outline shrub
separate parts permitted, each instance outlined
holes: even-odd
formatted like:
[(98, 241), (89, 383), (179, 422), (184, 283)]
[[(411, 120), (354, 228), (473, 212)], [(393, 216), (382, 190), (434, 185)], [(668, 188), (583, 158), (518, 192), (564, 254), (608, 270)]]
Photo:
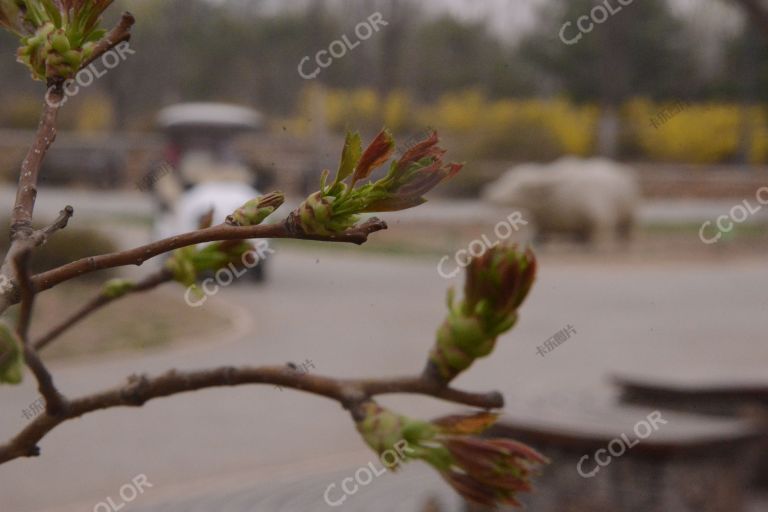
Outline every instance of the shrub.
[[(33, 273), (38, 273), (46, 270), (64, 265), (72, 261), (95, 255), (118, 251), (117, 245), (107, 236), (95, 230), (73, 228), (69, 228), (48, 239), (47, 243), (34, 252), (30, 260), (30, 268)], [(98, 274), (88, 274), (82, 277), (88, 279), (102, 280), (113, 272), (106, 271)], [(0, 252), (6, 253), (9, 246), (9, 240), (4, 236), (0, 242)], [(6, 219), (2, 225), (10, 225)]]

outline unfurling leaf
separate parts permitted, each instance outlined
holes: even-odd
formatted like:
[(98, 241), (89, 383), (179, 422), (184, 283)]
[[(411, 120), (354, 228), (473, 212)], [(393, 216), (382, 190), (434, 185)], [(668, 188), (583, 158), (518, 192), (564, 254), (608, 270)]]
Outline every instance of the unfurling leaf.
[(438, 147), (438, 137), (435, 133), (406, 152), (401, 159), (391, 164), (387, 175), (375, 182), (357, 186), (358, 182), (369, 177), (375, 169), (387, 162), (395, 151), (395, 142), (390, 133), (385, 130), (380, 132), (361, 155), (360, 137), (354, 133), (348, 133), (336, 179), (332, 185), (326, 186), (328, 172), (323, 173), (320, 190), (310, 195), (294, 213), (294, 219), (298, 219), (300, 229), (307, 234), (326, 236), (343, 232), (354, 226), (359, 219), (358, 214), (402, 210), (425, 203), (423, 195), (443, 181), (455, 175), (461, 168), (461, 164), (444, 164), (443, 159), (445, 151)]
[(385, 129), (378, 134), (359, 159), (355, 168), (352, 178), (351, 187), (360, 180), (367, 179), (375, 169), (379, 167), (389, 160), (395, 149), (395, 143), (394, 139), (389, 131)]
[(388, 464), (394, 459), (395, 464), (389, 468), (394, 470), (401, 464), (410, 460), (420, 459), (429, 464), (460, 494), (469, 501), (492, 508), (502, 505), (520, 506), (517, 500), (518, 493), (531, 490), (531, 479), (548, 460), (533, 449), (519, 442), (509, 439), (476, 437), (476, 433), (489, 427), (495, 422), (497, 415), (490, 413), (480, 413), (464, 417), (454, 416), (429, 422), (411, 419), (383, 408), (373, 401), (367, 401), (358, 411), (362, 416), (357, 423), (357, 427), (367, 444)]
[(340, 165), (335, 179), (334, 186), (342, 182), (354, 172), (362, 156), (362, 141), (359, 133), (353, 132), (348, 132), (346, 136), (344, 148), (342, 154)]
[(449, 434), (461, 435), (480, 434), (492, 426), (498, 420), (498, 414), (487, 412), (482, 412), (471, 415), (452, 415), (439, 418), (432, 421), (433, 424), (439, 426), (442, 432)]

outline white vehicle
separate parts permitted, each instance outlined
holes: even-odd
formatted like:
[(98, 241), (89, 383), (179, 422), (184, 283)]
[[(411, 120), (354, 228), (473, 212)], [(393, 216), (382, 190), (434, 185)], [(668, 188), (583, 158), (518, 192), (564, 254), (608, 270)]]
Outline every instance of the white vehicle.
[[(224, 222), (225, 218), (249, 200), (261, 195), (256, 186), (256, 176), (240, 158), (233, 146), (234, 138), (239, 134), (260, 129), (263, 123), (259, 113), (249, 108), (221, 104), (203, 103), (175, 105), (162, 110), (158, 116), (158, 123), (167, 138), (164, 161), (155, 167), (144, 180), (157, 200), (159, 211), (154, 228), (154, 239), (160, 239), (197, 229), (200, 221), (212, 208), (214, 212), (213, 225)], [(248, 272), (258, 282), (265, 280), (266, 261), (259, 261), (258, 265)], [(260, 241), (259, 245), (263, 248), (266, 241)]]

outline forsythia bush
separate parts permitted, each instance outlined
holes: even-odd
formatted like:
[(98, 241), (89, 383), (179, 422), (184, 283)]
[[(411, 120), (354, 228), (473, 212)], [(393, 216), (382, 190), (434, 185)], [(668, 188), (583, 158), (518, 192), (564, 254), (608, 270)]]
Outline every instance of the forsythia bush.
[[(430, 119), (449, 134), (458, 134), (476, 139), (476, 147), (484, 149), (493, 156), (512, 157), (517, 155), (504, 154), (504, 148), (514, 148), (516, 138), (526, 140), (531, 146), (542, 145), (555, 151), (557, 155), (565, 153), (586, 156), (594, 149), (596, 128), (599, 112), (595, 106), (577, 106), (563, 99), (547, 100), (532, 99), (526, 100), (503, 99), (499, 100), (490, 100), (476, 90), (462, 93), (445, 95), (434, 107), (425, 108), (424, 117)], [(538, 134), (538, 139), (532, 139), (525, 134)]]
[[(597, 105), (578, 105), (566, 99), (489, 99), (480, 90), (470, 90), (444, 95), (432, 104), (420, 104), (403, 91), (395, 91), (383, 96), (373, 89), (358, 89), (350, 92), (313, 86), (305, 91), (300, 104), (301, 118), (312, 118), (312, 113), (322, 108), (329, 130), (342, 131), (354, 121), (368, 131), (375, 132), (383, 125), (393, 126), (400, 131), (415, 131), (428, 126), (437, 128), (461, 145), (462, 156), (471, 159), (549, 160), (564, 155), (590, 156), (594, 153), (600, 112)], [(684, 102), (655, 102), (645, 99), (635, 99), (626, 103), (622, 110), (625, 143), (637, 157), (652, 160), (704, 164), (728, 161), (740, 156), (743, 108), (736, 104), (695, 104)], [(752, 164), (768, 162), (768, 111), (764, 106), (747, 109), (751, 137), (749, 154)], [(308, 133), (308, 128), (294, 121), (298, 133)]]
[[(655, 160), (700, 163), (716, 163), (735, 158), (741, 150), (741, 138), (743, 109), (740, 105), (728, 104), (655, 103), (638, 99), (630, 102), (625, 106), (624, 113), (631, 140), (645, 157)], [(758, 107), (747, 110), (752, 135), (750, 157), (753, 163), (765, 162), (768, 151), (765, 109)]]
[[(352, 91), (323, 89), (322, 87), (310, 86), (304, 90), (299, 100), (300, 119), (288, 120), (287, 124), (300, 134), (308, 135), (310, 129), (305, 119), (311, 119), (318, 115), (325, 116), (327, 127), (335, 131), (342, 132), (352, 125), (361, 126), (367, 131), (376, 132), (385, 125), (396, 131), (412, 129), (415, 122), (413, 115), (413, 104), (408, 94), (403, 91), (394, 91), (383, 97), (377, 91), (367, 88), (357, 89)], [(284, 121), (280, 125), (287, 125)]]
[(768, 108), (762, 106), (754, 109), (752, 121), (753, 123), (753, 137), (750, 155), (750, 161), (755, 164), (768, 162)]

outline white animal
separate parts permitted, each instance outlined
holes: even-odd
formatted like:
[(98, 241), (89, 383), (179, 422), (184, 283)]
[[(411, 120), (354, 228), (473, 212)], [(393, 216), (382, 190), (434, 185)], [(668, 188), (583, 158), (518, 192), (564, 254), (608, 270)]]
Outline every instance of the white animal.
[(516, 207), (527, 212), (536, 227), (537, 235), (545, 237), (552, 234), (573, 234), (586, 241), (625, 239), (629, 237), (635, 220), (635, 212), (640, 200), (639, 187), (633, 170), (627, 166), (604, 158), (582, 159), (566, 157), (547, 165), (523, 164), (509, 170), (497, 181), (484, 188), (483, 198), (495, 204), (506, 207)]

